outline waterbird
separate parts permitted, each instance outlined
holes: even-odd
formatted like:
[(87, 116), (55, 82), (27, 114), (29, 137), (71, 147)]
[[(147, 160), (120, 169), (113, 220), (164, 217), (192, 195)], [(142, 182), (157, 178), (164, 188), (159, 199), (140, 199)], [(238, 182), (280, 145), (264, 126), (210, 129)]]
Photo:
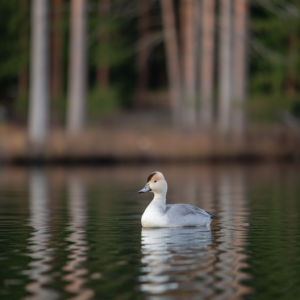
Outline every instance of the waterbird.
[(144, 188), (137, 193), (154, 192), (154, 197), (142, 216), (141, 221), (143, 227), (177, 227), (200, 226), (209, 226), (212, 222), (212, 220), (217, 218), (214, 214), (192, 205), (186, 204), (166, 204), (166, 197), (168, 186), (163, 174), (159, 171), (155, 171), (148, 176), (146, 184)]

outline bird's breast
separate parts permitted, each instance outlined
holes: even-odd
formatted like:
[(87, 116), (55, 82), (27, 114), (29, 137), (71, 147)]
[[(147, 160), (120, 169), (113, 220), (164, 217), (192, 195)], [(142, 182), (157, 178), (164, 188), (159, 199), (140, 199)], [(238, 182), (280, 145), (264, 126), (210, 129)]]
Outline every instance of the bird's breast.
[(141, 221), (143, 227), (159, 227), (164, 225), (164, 221), (165, 217), (163, 214), (161, 209), (156, 208), (152, 207), (148, 207), (142, 216)]

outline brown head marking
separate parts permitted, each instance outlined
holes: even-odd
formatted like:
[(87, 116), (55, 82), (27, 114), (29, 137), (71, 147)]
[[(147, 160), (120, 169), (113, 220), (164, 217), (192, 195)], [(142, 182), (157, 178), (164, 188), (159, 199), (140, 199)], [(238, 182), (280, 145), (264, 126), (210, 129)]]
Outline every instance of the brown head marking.
[(154, 172), (150, 174), (147, 179), (147, 184), (149, 182), (156, 173), (157, 172)]
[(152, 173), (148, 176), (147, 181), (147, 183), (156, 181), (157, 180), (163, 180), (164, 178), (163, 174), (160, 172), (157, 171)]

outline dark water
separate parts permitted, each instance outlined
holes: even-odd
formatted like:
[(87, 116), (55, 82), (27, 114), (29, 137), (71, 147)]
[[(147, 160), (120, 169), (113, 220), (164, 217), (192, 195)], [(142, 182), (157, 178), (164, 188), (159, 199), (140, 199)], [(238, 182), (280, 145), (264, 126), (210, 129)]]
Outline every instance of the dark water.
[[(135, 167), (130, 166), (90, 169), (4, 169), (0, 170), (0, 299), (71, 299), (75, 300), (96, 299), (143, 299), (156, 300), (179, 299), (300, 299), (300, 173), (295, 166), (278, 166), (232, 167), (153, 166)], [(168, 202), (193, 204), (217, 214), (220, 218), (211, 228), (142, 229), (140, 223), (142, 213), (152, 198), (151, 194), (138, 195), (137, 191), (144, 186), (148, 174), (156, 169), (163, 171), (169, 184)]]

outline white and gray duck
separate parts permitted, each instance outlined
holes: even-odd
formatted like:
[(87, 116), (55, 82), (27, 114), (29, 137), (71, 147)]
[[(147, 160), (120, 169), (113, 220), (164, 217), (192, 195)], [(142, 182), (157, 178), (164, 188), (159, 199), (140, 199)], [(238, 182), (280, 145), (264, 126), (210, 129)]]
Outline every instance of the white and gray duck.
[(209, 226), (212, 222), (213, 219), (217, 219), (216, 215), (192, 205), (186, 204), (166, 204), (166, 197), (168, 186), (166, 180), (161, 172), (155, 171), (148, 176), (146, 186), (138, 193), (143, 193), (150, 192), (154, 193), (154, 197), (142, 216), (141, 222), (143, 227), (177, 227), (200, 226)]

